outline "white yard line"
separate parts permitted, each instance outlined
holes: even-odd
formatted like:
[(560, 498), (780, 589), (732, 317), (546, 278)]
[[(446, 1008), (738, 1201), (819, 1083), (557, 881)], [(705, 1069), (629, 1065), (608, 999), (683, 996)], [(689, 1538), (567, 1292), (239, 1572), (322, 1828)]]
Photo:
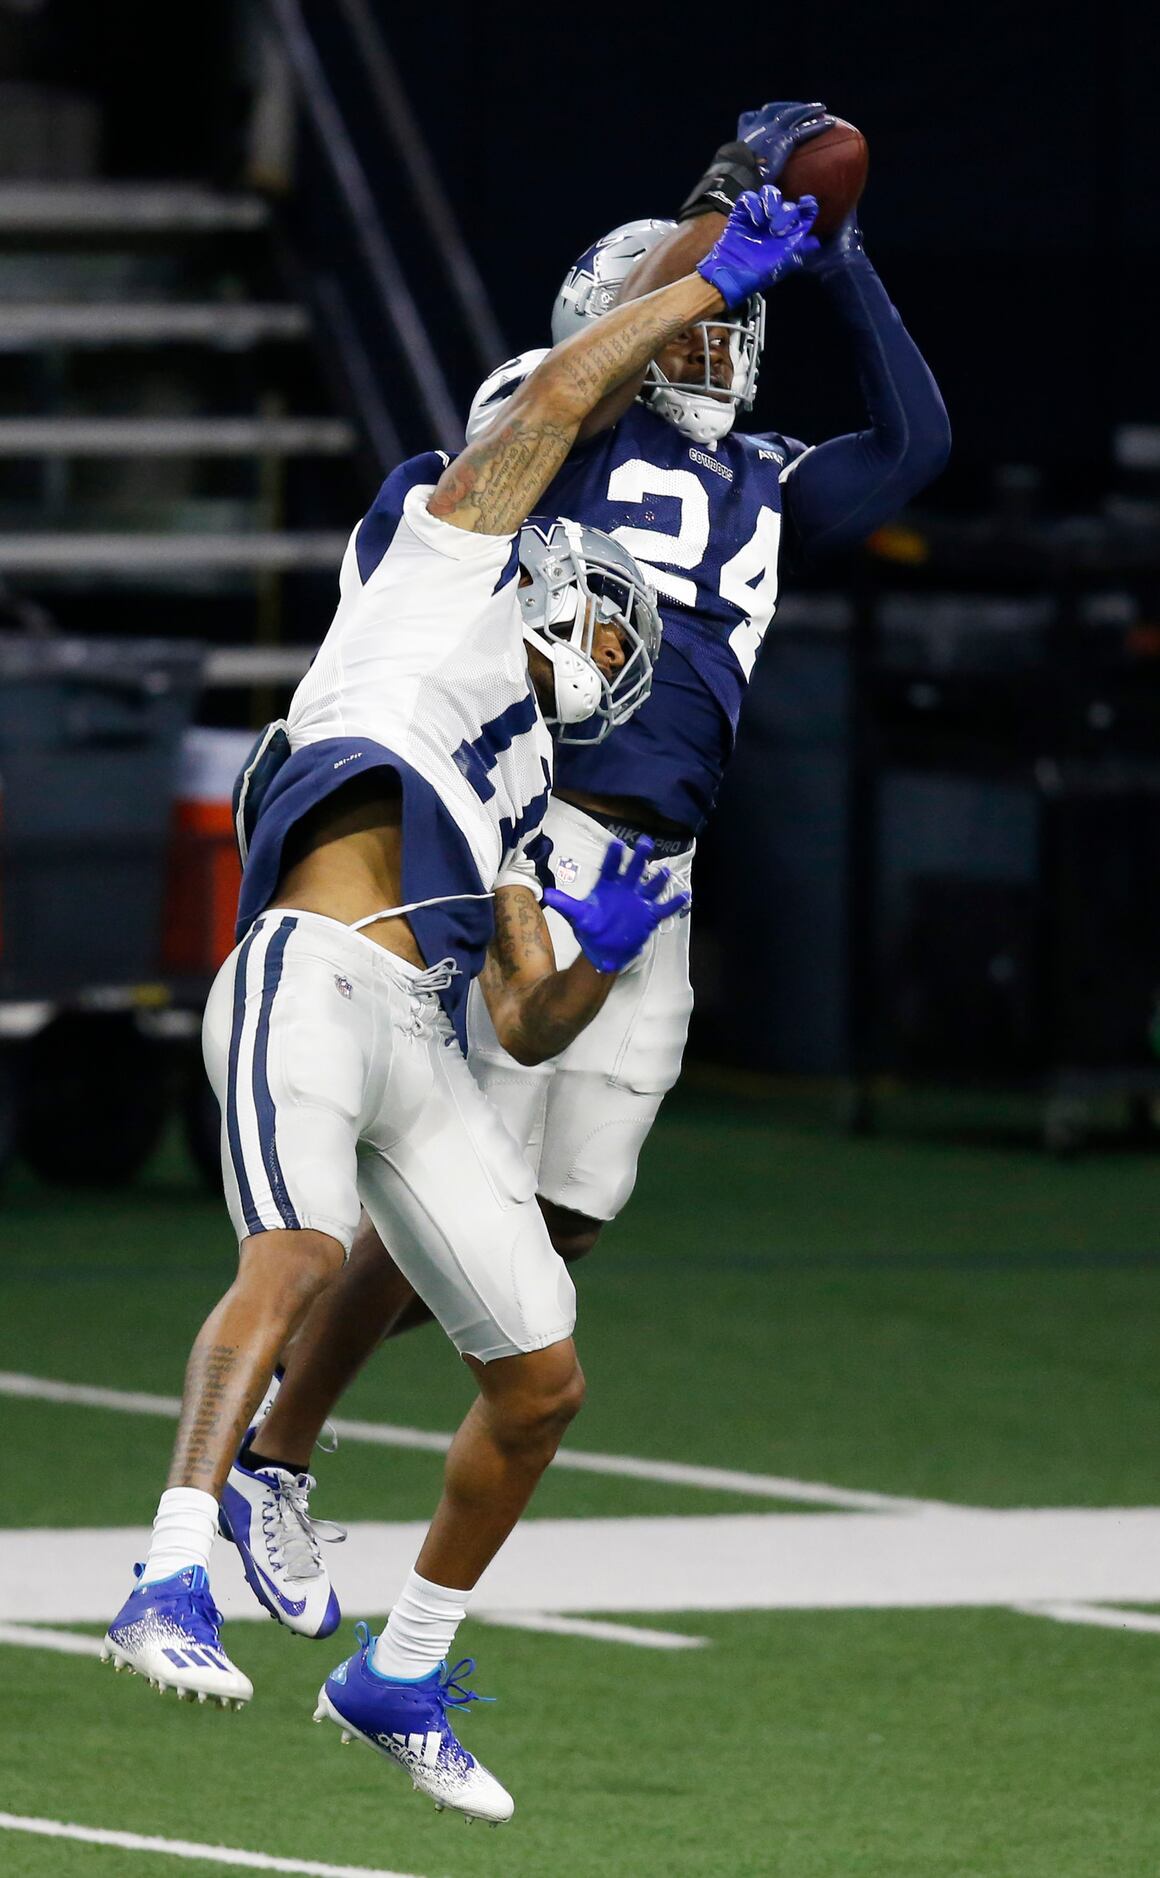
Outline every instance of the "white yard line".
[(22, 1816), (0, 1812), (0, 1830), (113, 1847), (130, 1851), (168, 1855), (176, 1858), (278, 1873), (299, 1875), (303, 1878), (415, 1878), (415, 1875), (382, 1869), (281, 1857), (240, 1849), (85, 1826), (42, 1818)]
[[(564, 1635), (668, 1651), (704, 1648), (711, 1642), (708, 1638), (621, 1623), (555, 1616), (540, 1612), (496, 1613), (472, 1612), (474, 1619), (493, 1626)], [(26, 1635), (35, 1636), (35, 1630)], [(4, 1634), (0, 1629), (0, 1642)]]
[(117, 1390), (63, 1382), (19, 1373), (0, 1371), (0, 1395), (107, 1409), (176, 1419), (180, 1409), (180, 1397)]
[[(554, 1465), (576, 1471), (844, 1509), (852, 1516), (823, 1537), (808, 1514), (758, 1517), (780, 1528), (775, 1555), (754, 1561), (746, 1583), (722, 1593), (718, 1566), (706, 1582), (649, 1600), (649, 1609), (929, 1607), (950, 1604), (997, 1604), (1039, 1619), (1160, 1635), (1160, 1615), (1115, 1609), (1111, 1599), (1160, 1597), (1160, 1589), (1134, 1559), (1125, 1577), (1100, 1561), (1090, 1558), (1079, 1573), (1056, 1570), (1058, 1559), (1041, 1557), (1040, 1535), (1051, 1525), (1060, 1544), (1088, 1531), (1082, 1509), (1015, 1509), (1002, 1513), (727, 1469), (565, 1449)], [(566, 1614), (567, 1608), (616, 1610), (635, 1572), (595, 1589), (594, 1582), (633, 1526), (646, 1530), (653, 1573), (659, 1545), (678, 1579), (686, 1576), (665, 1544), (680, 1545), (702, 1526), (710, 1528), (713, 1559), (735, 1515), (707, 1521), (532, 1522), (508, 1547), (509, 1560), (526, 1549), (537, 1565), (521, 1582), (503, 1586), (500, 1607), (511, 1601), (514, 1610), (476, 1613), (502, 1623), (654, 1648), (698, 1648), (705, 1639)], [(76, 1384), (12, 1372), (0, 1372), (0, 1395), (175, 1419), (179, 1398)], [(561, 1611), (527, 1610), (550, 1582), (558, 1596), (559, 1555), (538, 1557), (558, 1524), (576, 1534), (604, 1529), (582, 1587), (570, 1586)], [(353, 1442), (439, 1453), (446, 1451), (452, 1437), (444, 1433), (368, 1421), (338, 1420), (336, 1432)], [(366, 1608), (372, 1608), (375, 1590), (401, 1569), (398, 1557), (418, 1543), (421, 1528), (381, 1527), (379, 1548), (393, 1535), (363, 1591)], [(40, 1570), (25, 1573), (35, 1588), (10, 1604), (13, 1616), (78, 1621), (101, 1612), (56, 1608), (55, 1585), (36, 1587)], [(0, 1627), (0, 1640), (89, 1656), (95, 1640), (8, 1624)], [(1103, 1509), (1110, 1542), (1155, 1517), (1155, 1511)], [(1019, 1531), (1020, 1543), (997, 1575), (990, 1570), (989, 1545)], [(889, 1532), (903, 1515), (904, 1553), (883, 1573), (877, 1553), (893, 1545)], [(968, 1569), (947, 1574), (940, 1552), (949, 1533)], [(232, 1610), (231, 1615), (253, 1615), (239, 1586)], [(505, 1577), (502, 1566), (489, 1575), (489, 1589)], [(571, 1537), (564, 1548), (565, 1562), (578, 1550)], [(1026, 1567), (1039, 1583), (1026, 1582)]]
[[(522, 1629), (618, 1643), (638, 1647), (672, 1651), (707, 1647), (709, 1638), (628, 1624), (554, 1616), (542, 1612), (504, 1613), (473, 1613), (477, 1620), (497, 1627)], [(57, 1653), (100, 1658), (103, 1640), (74, 1632), (35, 1625), (0, 1623), (0, 1643)]]
[(35, 1625), (0, 1623), (0, 1643), (39, 1649), (51, 1652), (99, 1658), (104, 1646), (101, 1639), (69, 1631), (56, 1630)]
[[(527, 1613), (666, 1628), (672, 1615), (710, 1612), (856, 1610), (1071, 1604), (1122, 1606), (1160, 1604), (1160, 1509), (1062, 1509), (910, 1514), (751, 1511), (745, 1514), (528, 1520), (521, 1522), (479, 1581), (472, 1611), (502, 1617)], [(126, 1595), (131, 1561), (143, 1557), (150, 1534), (145, 1528), (0, 1530), (0, 1611), (6, 1624), (66, 1626), (107, 1621)], [(387, 1611), (420, 1550), (425, 1522), (353, 1522), (341, 1560), (340, 1597), (350, 1616)], [(263, 1612), (244, 1581), (236, 1549), (223, 1543), (213, 1556), (214, 1600), (228, 1619), (264, 1621)]]
[(1160, 1614), (1117, 1609), (1113, 1607), (1077, 1602), (1056, 1601), (1048, 1603), (1023, 1603), (1011, 1607), (1021, 1614), (1048, 1619), (1065, 1624), (1080, 1625), (1126, 1631), (1160, 1634)]
[[(715, 1467), (594, 1453), (563, 1447), (556, 1456), (554, 1466), (566, 1469), (659, 1482), (671, 1485), (826, 1506), (847, 1510), (922, 1513), (942, 1509), (945, 1503), (896, 1496), (772, 1475), (757, 1474)], [(340, 1433), (343, 1424), (335, 1423)]]
[[(663, 1484), (860, 1511), (925, 1512), (945, 1509), (947, 1503), (878, 1493), (783, 1477), (707, 1466), (585, 1451), (564, 1447), (552, 1464), (559, 1469), (659, 1482)], [(77, 1384), (0, 1370), (0, 1395), (175, 1419), (181, 1406), (177, 1397)], [(361, 1420), (335, 1419), (332, 1424), (339, 1437), (356, 1443), (432, 1452), (447, 1452), (452, 1434)]]

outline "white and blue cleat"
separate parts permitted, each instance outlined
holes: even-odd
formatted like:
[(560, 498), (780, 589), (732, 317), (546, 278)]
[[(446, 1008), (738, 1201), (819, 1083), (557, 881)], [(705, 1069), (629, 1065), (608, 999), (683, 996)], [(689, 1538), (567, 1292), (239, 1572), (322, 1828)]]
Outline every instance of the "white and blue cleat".
[(480, 1698), (457, 1679), (473, 1671), (473, 1659), (463, 1659), (450, 1670), (444, 1662), (426, 1678), (413, 1682), (385, 1677), (374, 1670), (369, 1660), (373, 1642), (365, 1623), (355, 1626), (362, 1647), (328, 1677), (319, 1694), (314, 1721), (330, 1720), (340, 1727), (344, 1744), (356, 1738), (401, 1765), (416, 1788), (434, 1800), (437, 1810), (450, 1809), (496, 1826), (511, 1819), (515, 1802), (496, 1778), (460, 1744), (448, 1720), (447, 1708), (463, 1709)]
[(238, 1459), (231, 1468), (220, 1502), (219, 1531), (237, 1547), (249, 1587), (270, 1615), (295, 1633), (316, 1639), (331, 1635), (341, 1621), (341, 1610), (319, 1551), (319, 1538), (334, 1541), (346, 1538), (344, 1529), (329, 1522), (311, 1520), (308, 1495), (315, 1484), (313, 1477), (274, 1467), (251, 1471)]
[(254, 1695), (251, 1681), (231, 1662), (220, 1642), (221, 1615), (214, 1605), (206, 1571), (199, 1566), (191, 1566), (167, 1578), (136, 1587), (107, 1631), (101, 1651), (102, 1661), (112, 1661), (115, 1671), (128, 1670), (146, 1679), (162, 1693), (172, 1687), (181, 1700), (194, 1696), (199, 1702), (216, 1701), (224, 1708), (242, 1708)]

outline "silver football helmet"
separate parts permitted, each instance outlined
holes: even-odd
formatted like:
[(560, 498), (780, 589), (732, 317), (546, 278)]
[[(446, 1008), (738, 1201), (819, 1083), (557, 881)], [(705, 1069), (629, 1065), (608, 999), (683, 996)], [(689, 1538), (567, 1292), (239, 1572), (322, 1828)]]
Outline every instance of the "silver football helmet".
[[(729, 433), (738, 410), (752, 407), (765, 333), (765, 301), (759, 294), (729, 315), (718, 320), (700, 322), (705, 337), (703, 385), (673, 384), (653, 361), (640, 396), (657, 413), (698, 443), (712, 443)], [(621, 285), (639, 258), (676, 226), (672, 221), (642, 220), (621, 225), (594, 243), (571, 267), (556, 297), (551, 320), (553, 343), (559, 343), (615, 304)], [(728, 388), (713, 386), (708, 328), (726, 329), (733, 370)]]
[[(544, 714), (559, 743), (598, 743), (633, 714), (648, 696), (663, 629), (655, 595), (628, 551), (603, 532), (562, 518), (530, 517), (520, 531), (518, 552), (522, 578), (519, 593), (525, 641), (550, 660), (555, 684), (555, 712)], [(609, 679), (593, 656), (598, 625), (615, 624), (624, 653), (623, 666)]]

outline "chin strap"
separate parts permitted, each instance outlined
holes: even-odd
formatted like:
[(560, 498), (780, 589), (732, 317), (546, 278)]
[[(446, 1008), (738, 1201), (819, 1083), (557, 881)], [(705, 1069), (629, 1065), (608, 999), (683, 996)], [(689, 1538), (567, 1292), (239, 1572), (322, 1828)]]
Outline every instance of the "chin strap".
[(603, 689), (599, 674), (590, 662), (570, 646), (525, 627), (523, 635), (526, 643), (533, 647), (546, 658), (552, 667), (555, 693), (555, 711), (544, 715), (550, 720), (563, 725), (582, 722), (594, 713), (600, 701)]
[(730, 432), (736, 419), (736, 405), (730, 400), (712, 398), (704, 394), (669, 385), (649, 385), (647, 381), (641, 395), (651, 410), (696, 443), (716, 443)]

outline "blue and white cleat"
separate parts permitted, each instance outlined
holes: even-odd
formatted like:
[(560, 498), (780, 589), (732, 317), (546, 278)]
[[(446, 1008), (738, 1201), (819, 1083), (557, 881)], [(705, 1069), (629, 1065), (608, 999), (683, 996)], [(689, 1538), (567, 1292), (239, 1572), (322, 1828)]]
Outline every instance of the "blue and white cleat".
[(502, 1786), (458, 1741), (447, 1718), (448, 1707), (463, 1709), (479, 1698), (457, 1679), (472, 1672), (474, 1659), (463, 1659), (450, 1670), (444, 1662), (426, 1678), (413, 1682), (384, 1677), (373, 1669), (369, 1659), (373, 1641), (365, 1624), (355, 1625), (361, 1648), (329, 1676), (319, 1693), (314, 1721), (329, 1719), (341, 1728), (344, 1745), (355, 1737), (400, 1764), (412, 1779), (413, 1787), (433, 1798), (437, 1810), (450, 1809), (496, 1826), (512, 1818), (515, 1802)]
[[(218, 1701), (223, 1708), (242, 1708), (254, 1695), (251, 1682), (230, 1660), (220, 1642), (221, 1615), (214, 1606), (207, 1573), (195, 1565), (162, 1580), (136, 1586), (103, 1639), (102, 1660), (141, 1676), (162, 1692), (173, 1687), (181, 1700), (195, 1695), (199, 1702)], [(138, 1577), (144, 1567), (135, 1567)]]
[(252, 1471), (237, 1460), (231, 1468), (220, 1502), (219, 1525), (222, 1534), (237, 1546), (249, 1587), (271, 1616), (296, 1633), (316, 1639), (331, 1635), (341, 1622), (341, 1610), (320, 1553), (319, 1540), (342, 1541), (346, 1530), (330, 1522), (311, 1520), (308, 1495), (315, 1484), (314, 1477), (275, 1467)]

